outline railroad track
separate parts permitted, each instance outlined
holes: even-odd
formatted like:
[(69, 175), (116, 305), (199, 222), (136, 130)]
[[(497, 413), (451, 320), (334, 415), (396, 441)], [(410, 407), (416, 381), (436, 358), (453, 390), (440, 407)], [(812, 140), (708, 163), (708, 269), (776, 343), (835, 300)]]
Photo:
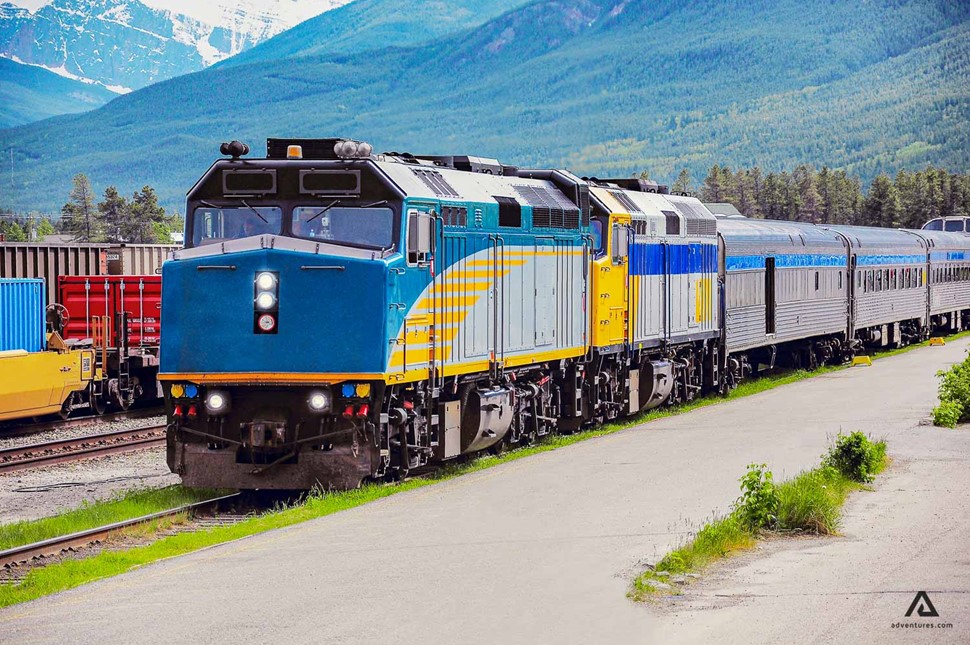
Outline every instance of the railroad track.
[(97, 426), (110, 423), (115, 421), (134, 420), (150, 417), (164, 415), (164, 408), (155, 406), (146, 408), (133, 409), (99, 415), (88, 415), (62, 420), (58, 419), (37, 423), (0, 424), (0, 437), (9, 438), (28, 436), (48, 431), (88, 426)]
[[(239, 493), (227, 495), (112, 524), (5, 550), (0, 552), (0, 567), (28, 563), (37, 558), (45, 558), (58, 555), (69, 549), (83, 547), (102, 540), (127, 529), (184, 513), (194, 516), (206, 512), (217, 512), (223, 505), (240, 497)], [(244, 517), (216, 520), (216, 524), (223, 525), (230, 521), (237, 521)], [(213, 523), (203, 522), (203, 528)]]
[(163, 445), (165, 441), (165, 426), (154, 426), (142, 428), (115, 431), (0, 450), (0, 473), (4, 473), (113, 454), (133, 451)]

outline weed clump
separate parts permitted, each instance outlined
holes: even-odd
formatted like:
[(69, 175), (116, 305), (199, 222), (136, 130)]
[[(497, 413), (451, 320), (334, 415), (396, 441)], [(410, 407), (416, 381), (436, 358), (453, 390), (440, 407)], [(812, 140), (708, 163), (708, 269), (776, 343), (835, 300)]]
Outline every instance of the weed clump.
[(850, 480), (861, 483), (869, 483), (873, 481), (876, 475), (884, 468), (886, 459), (886, 446), (885, 441), (874, 442), (861, 431), (855, 431), (848, 435), (839, 433), (834, 444), (823, 457), (823, 466), (832, 468)]
[(778, 517), (779, 499), (777, 489), (773, 481), (773, 475), (766, 464), (750, 464), (746, 473), (740, 480), (741, 486), (741, 495), (734, 504), (734, 512), (742, 524), (752, 531), (775, 528)]
[(941, 380), (938, 392), (940, 405), (933, 409), (934, 424), (938, 426), (953, 428), (959, 423), (970, 421), (970, 355), (963, 361), (954, 365), (949, 369), (940, 371), (936, 374)]

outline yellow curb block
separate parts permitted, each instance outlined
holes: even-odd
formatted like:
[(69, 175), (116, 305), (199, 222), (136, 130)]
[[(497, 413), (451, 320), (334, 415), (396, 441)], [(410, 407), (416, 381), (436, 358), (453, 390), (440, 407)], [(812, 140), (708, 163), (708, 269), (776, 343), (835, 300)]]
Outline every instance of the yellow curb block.
[(945, 346), (945, 340), (941, 337), (934, 337), (929, 340), (929, 346)]
[(872, 361), (871, 357), (867, 356), (855, 356), (852, 361), (852, 366), (872, 366)]

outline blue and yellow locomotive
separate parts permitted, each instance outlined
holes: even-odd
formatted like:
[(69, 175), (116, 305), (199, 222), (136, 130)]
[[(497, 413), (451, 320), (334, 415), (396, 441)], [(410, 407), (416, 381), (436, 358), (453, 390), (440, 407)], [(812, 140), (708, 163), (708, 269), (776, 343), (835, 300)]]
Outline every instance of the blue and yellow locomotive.
[(639, 179), (580, 178), (562, 170), (525, 170), (482, 158), (373, 154), (369, 144), (340, 139), (270, 140), (265, 159), (244, 159), (248, 147), (234, 141), (188, 194), (185, 249), (163, 267), (161, 371), (169, 417), (168, 462), (190, 486), (296, 489), (357, 486), (363, 479), (402, 476), (414, 468), (594, 424), (731, 387), (747, 375), (780, 365), (807, 367), (844, 360), (864, 348), (902, 345), (926, 338), (934, 330), (956, 331), (970, 326), (970, 238), (962, 234), (716, 218), (698, 200)]
[(711, 214), (667, 202), (654, 185), (582, 180), (560, 170), (523, 170), (476, 157), (419, 157), (401, 154), (372, 155), (368, 144), (343, 140), (269, 140), (266, 159), (243, 159), (246, 147), (236, 142), (223, 146), (231, 158), (217, 161), (188, 194), (186, 248), (164, 266), (162, 373), (170, 418), (168, 464), (188, 485), (269, 488), (347, 487), (367, 478), (402, 474), (427, 463), (518, 442), (689, 397), (717, 380), (716, 230)]

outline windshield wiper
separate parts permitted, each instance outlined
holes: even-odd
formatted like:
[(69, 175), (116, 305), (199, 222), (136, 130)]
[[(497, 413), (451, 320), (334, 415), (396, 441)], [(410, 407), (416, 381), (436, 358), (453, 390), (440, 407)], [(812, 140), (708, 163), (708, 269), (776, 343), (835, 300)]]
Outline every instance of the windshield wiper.
[[(244, 206), (250, 210), (255, 214), (265, 223), (269, 224), (269, 221), (255, 208), (249, 204), (243, 199), (239, 199), (239, 202)], [(198, 202), (210, 208), (221, 210), (225, 207), (217, 206), (205, 200), (201, 200)]]
[(339, 199), (335, 200), (314, 215), (306, 222), (307, 224), (313, 221), (324, 214), (339, 203), (340, 201)]
[(248, 208), (261, 219), (264, 223), (269, 224), (269, 221), (264, 217), (262, 215), (259, 211), (250, 205), (244, 200), (240, 198), (240, 201), (244, 206)]

